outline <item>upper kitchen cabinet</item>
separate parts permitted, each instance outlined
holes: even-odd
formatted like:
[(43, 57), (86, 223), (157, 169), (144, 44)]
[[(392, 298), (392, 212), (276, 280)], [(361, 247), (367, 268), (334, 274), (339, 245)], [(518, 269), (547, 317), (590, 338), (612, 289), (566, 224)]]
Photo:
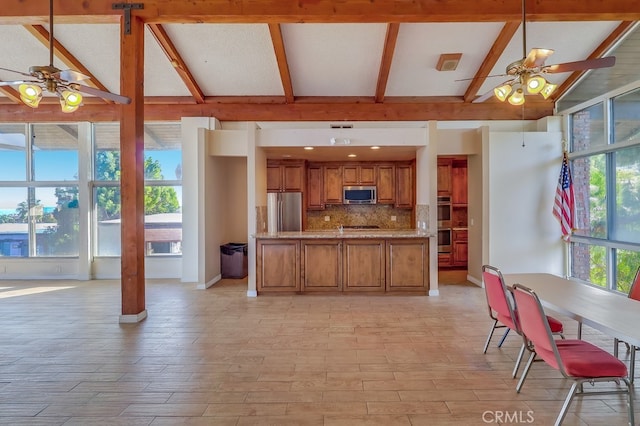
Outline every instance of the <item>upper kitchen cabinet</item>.
[(466, 159), (457, 159), (452, 162), (451, 177), (451, 200), (453, 205), (466, 205), (468, 202), (468, 192), (467, 187), (468, 183), (467, 172), (467, 164)]
[(304, 185), (305, 166), (304, 161), (273, 161), (269, 160), (267, 163), (267, 192), (299, 192), (303, 191)]
[(396, 163), (395, 167), (396, 175), (396, 196), (395, 207), (400, 208), (413, 208), (415, 201), (415, 183), (414, 162), (408, 163)]
[(451, 176), (453, 161), (451, 158), (438, 158), (437, 163), (437, 196), (451, 196), (452, 188), (452, 176)]
[(324, 203), (323, 192), (324, 182), (323, 167), (320, 165), (309, 164), (307, 168), (307, 189), (306, 193), (307, 207), (308, 210), (324, 210)]
[(343, 204), (343, 169), (342, 165), (325, 165), (323, 168), (323, 187), (324, 204)]
[(377, 203), (382, 204), (395, 204), (396, 199), (395, 168), (394, 164), (379, 164), (377, 168)]
[(343, 185), (376, 185), (376, 165), (367, 165), (361, 164), (363, 165), (343, 165)]

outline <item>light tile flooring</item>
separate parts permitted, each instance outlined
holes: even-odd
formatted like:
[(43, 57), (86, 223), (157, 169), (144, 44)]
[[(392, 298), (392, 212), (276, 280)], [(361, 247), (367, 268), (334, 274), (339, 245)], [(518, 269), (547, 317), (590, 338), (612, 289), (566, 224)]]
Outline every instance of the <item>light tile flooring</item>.
[[(441, 297), (394, 295), (293, 295), (246, 297), (246, 284), (238, 280), (224, 280), (209, 290), (196, 290), (194, 285), (168, 281), (149, 281), (146, 291), (148, 318), (140, 324), (119, 324), (120, 290), (118, 281), (50, 281), (42, 282), (0, 281), (0, 425), (345, 425), (425, 425), (552, 424), (570, 384), (543, 363), (535, 364), (521, 394), (516, 394), (511, 370), (521, 342), (517, 335), (509, 336), (502, 350), (493, 343), (485, 356), (481, 351), (491, 321), (487, 315), (483, 290), (469, 283), (441, 285)], [(616, 396), (599, 396), (574, 402), (565, 425), (626, 425), (627, 419), (624, 398)], [(612, 339), (585, 327), (586, 338), (611, 351)], [(575, 336), (576, 325), (564, 317), (568, 336)]]

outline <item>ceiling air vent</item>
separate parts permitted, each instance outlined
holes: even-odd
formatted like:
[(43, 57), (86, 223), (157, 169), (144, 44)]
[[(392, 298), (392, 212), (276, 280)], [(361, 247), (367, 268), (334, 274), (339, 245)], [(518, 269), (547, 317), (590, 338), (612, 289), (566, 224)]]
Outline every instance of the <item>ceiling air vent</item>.
[(334, 129), (338, 129), (353, 128), (353, 125), (351, 124), (332, 124), (331, 123), (330, 128)]

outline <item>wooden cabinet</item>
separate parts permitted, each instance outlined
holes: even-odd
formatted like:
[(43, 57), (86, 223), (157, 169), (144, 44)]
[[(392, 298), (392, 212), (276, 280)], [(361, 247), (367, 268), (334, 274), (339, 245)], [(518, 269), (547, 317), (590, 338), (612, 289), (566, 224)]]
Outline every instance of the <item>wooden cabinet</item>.
[(382, 204), (395, 204), (396, 198), (396, 191), (395, 166), (392, 164), (379, 164), (377, 167), (377, 203)]
[(341, 165), (325, 165), (323, 168), (323, 178), (324, 204), (342, 204), (343, 200), (343, 183), (342, 185), (343, 178), (342, 176), (343, 170)]
[(396, 194), (395, 207), (400, 208), (413, 208), (414, 206), (415, 191), (414, 168), (413, 163), (399, 163), (395, 165), (396, 177)]
[(322, 166), (316, 165), (309, 165), (307, 169), (307, 188), (306, 192), (307, 210), (324, 210), (323, 186), (323, 170)]
[(304, 162), (277, 162), (269, 161), (267, 164), (267, 192), (299, 192), (303, 191), (304, 185)]
[(450, 196), (452, 191), (452, 182), (451, 178), (452, 164), (452, 159), (448, 158), (438, 158), (437, 163), (437, 196)]
[(468, 191), (467, 187), (468, 183), (467, 172), (467, 167), (466, 160), (454, 160), (451, 170), (451, 200), (454, 205), (466, 205), (468, 202)]
[(257, 263), (256, 280), (258, 292), (300, 291), (300, 240), (295, 240), (277, 239), (275, 240), (258, 240), (257, 245)]
[(386, 243), (386, 291), (395, 291), (417, 290), (428, 288), (429, 263), (428, 248), (428, 240), (420, 240), (408, 239), (406, 240), (388, 240)]
[(301, 270), (302, 276), (302, 291), (306, 292), (315, 291), (342, 291), (342, 244), (341, 240), (302, 240), (302, 266)]
[(343, 185), (376, 185), (376, 166), (371, 164), (364, 165), (364, 164), (357, 165), (343, 165)]
[(468, 230), (453, 230), (452, 260), (453, 266), (467, 266), (468, 250)]
[(344, 252), (343, 261), (343, 291), (385, 291), (385, 245), (384, 240), (363, 239), (361, 240), (344, 240), (343, 245)]
[(438, 266), (441, 267), (447, 267), (451, 266), (451, 264), (452, 258), (451, 253), (438, 253)]

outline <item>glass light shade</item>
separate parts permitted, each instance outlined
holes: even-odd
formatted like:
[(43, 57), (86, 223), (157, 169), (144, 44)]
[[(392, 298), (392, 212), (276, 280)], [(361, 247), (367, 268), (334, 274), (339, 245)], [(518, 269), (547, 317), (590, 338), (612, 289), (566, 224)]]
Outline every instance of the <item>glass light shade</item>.
[(501, 86), (495, 88), (494, 91), (495, 96), (501, 101), (504, 102), (507, 98), (507, 96), (511, 93), (513, 89), (511, 85), (507, 83)]
[(26, 105), (33, 108), (37, 108), (39, 103), (42, 98), (42, 90), (39, 86), (31, 84), (21, 84), (18, 88), (22, 102)]
[(540, 92), (541, 95), (546, 99), (556, 90), (558, 86), (555, 84), (547, 82), (547, 83)]
[(538, 75), (535, 75), (528, 78), (526, 82), (527, 92), (531, 94), (537, 94), (541, 92), (545, 86), (547, 82), (543, 77)]
[(66, 90), (61, 93), (60, 101), (62, 112), (67, 113), (76, 111), (82, 102), (82, 95), (76, 92)]
[(513, 105), (520, 105), (524, 104), (525, 101), (523, 89), (519, 88), (508, 98), (508, 102)]

